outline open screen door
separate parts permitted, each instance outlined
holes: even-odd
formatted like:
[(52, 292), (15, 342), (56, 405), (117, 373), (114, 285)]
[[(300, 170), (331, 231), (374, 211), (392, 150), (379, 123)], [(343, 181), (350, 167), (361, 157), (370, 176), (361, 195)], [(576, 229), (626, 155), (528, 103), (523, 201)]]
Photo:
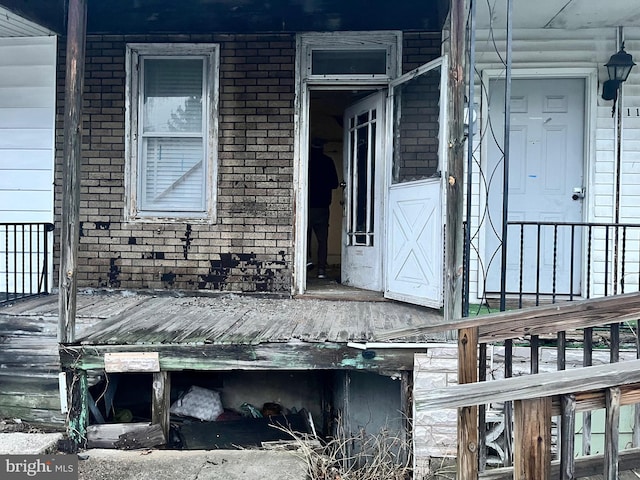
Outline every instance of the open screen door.
[(341, 280), (344, 285), (382, 292), (383, 288), (382, 273), (383, 269), (382, 256), (383, 250), (382, 231), (382, 220), (384, 192), (384, 153), (383, 149), (385, 116), (384, 114), (386, 90), (368, 96), (348, 107), (344, 114), (344, 217)]
[(387, 199), (387, 236), (385, 260), (385, 297), (438, 309), (443, 303), (444, 211), (444, 193), (441, 172), (446, 171), (447, 112), (447, 57), (441, 57), (394, 80), (390, 85), (387, 119), (388, 128), (387, 147), (389, 173)]

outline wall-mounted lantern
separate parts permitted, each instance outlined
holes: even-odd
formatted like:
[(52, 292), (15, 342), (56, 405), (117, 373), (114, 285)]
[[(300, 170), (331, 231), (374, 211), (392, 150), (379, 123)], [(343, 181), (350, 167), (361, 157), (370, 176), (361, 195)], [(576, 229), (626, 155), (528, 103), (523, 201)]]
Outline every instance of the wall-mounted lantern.
[(619, 89), (622, 83), (627, 80), (632, 67), (636, 65), (633, 61), (632, 55), (625, 52), (623, 42), (621, 49), (615, 54), (611, 56), (609, 60), (605, 65), (607, 68), (609, 80), (605, 81), (603, 84), (602, 98), (605, 100), (613, 100), (614, 103), (612, 112), (614, 112)]

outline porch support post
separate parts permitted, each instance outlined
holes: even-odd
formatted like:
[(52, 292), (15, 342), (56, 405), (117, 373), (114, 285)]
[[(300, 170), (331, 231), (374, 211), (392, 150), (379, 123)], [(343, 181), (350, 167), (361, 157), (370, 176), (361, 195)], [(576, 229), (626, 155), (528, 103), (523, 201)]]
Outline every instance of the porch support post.
[[(457, 428), (458, 432), (457, 437), (457, 466), (458, 478), (465, 479), (478, 479), (478, 407), (474, 405), (458, 408)], [(477, 360), (478, 342), (478, 327), (471, 327), (458, 330), (458, 384), (474, 383), (478, 382), (478, 364)]]
[(445, 270), (445, 320), (450, 321), (462, 317), (463, 239), (464, 166), (465, 158), (464, 115), (464, 93), (465, 85), (464, 62), (465, 14), (465, 0), (451, 0), (450, 19), (450, 43), (449, 92), (450, 103), (449, 108), (449, 149), (448, 172), (446, 172), (446, 211)]
[(619, 423), (620, 409), (621, 391), (620, 387), (612, 387), (606, 390), (605, 399), (605, 408), (606, 412), (605, 429), (604, 473), (603, 480), (617, 480), (619, 477), (619, 466), (618, 462), (619, 452)]
[(58, 339), (60, 343), (73, 343), (75, 339), (75, 324), (77, 281), (77, 256), (79, 240), (80, 169), (81, 163), (82, 128), (82, 103), (83, 97), (87, 11), (86, 0), (68, 0), (65, 90), (64, 135), (62, 178), (61, 248), (59, 283), (59, 318)]
[[(445, 266), (445, 321), (451, 321), (462, 317), (463, 241), (463, 221), (465, 144), (464, 127), (464, 92), (465, 88), (464, 57), (466, 9), (465, 0), (450, 0), (450, 37), (449, 48), (450, 52), (449, 87), (449, 156), (447, 177)], [(474, 405), (458, 408), (458, 431), (457, 470), (459, 478), (474, 479), (478, 477), (478, 407)], [(458, 383), (474, 383), (478, 381), (478, 329), (474, 327), (458, 330)]]
[(551, 425), (552, 403), (551, 397), (545, 397), (523, 400), (514, 401), (514, 432), (516, 448), (514, 454), (514, 480), (549, 480), (551, 476)]

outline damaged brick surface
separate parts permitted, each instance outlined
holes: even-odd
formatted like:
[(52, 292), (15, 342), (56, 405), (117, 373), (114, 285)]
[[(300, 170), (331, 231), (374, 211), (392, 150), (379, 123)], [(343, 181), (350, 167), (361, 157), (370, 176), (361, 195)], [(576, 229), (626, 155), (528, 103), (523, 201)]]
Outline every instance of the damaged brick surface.
[[(209, 35), (149, 35), (145, 36), (95, 35), (87, 37), (84, 99), (80, 207), (80, 238), (77, 279), (79, 287), (105, 287), (139, 289), (200, 289), (245, 292), (287, 292), (291, 291), (295, 213), (293, 205), (296, 188), (294, 181), (295, 34), (272, 34), (256, 35), (223, 34)], [(131, 200), (125, 186), (128, 170), (125, 156), (126, 44), (137, 42), (174, 43), (178, 42), (217, 43), (220, 47), (217, 168), (215, 218), (200, 221), (192, 219), (146, 220), (126, 218)], [(59, 246), (62, 194), (62, 160), (65, 60), (65, 40), (61, 37), (58, 48), (55, 194), (56, 241)], [(408, 32), (403, 35), (403, 71), (407, 71), (438, 56), (440, 49), (439, 34)], [(54, 250), (54, 277), (58, 275), (59, 249)]]
[[(293, 235), (293, 136), (295, 36), (291, 34), (263, 35), (161, 35), (143, 38), (145, 42), (173, 42), (216, 43), (220, 45), (219, 134), (216, 221), (171, 220), (147, 222), (126, 219), (125, 161), (125, 56), (127, 43), (143, 41), (135, 36), (88, 36), (87, 41), (82, 157), (79, 265), (78, 280), (80, 287), (199, 289), (251, 292), (290, 291)], [(64, 86), (65, 44), (60, 41), (58, 64), (58, 112), (64, 111)], [(58, 136), (56, 166), (56, 219), (60, 222), (61, 192), (62, 137)], [(57, 116), (57, 131), (62, 132), (63, 116)]]

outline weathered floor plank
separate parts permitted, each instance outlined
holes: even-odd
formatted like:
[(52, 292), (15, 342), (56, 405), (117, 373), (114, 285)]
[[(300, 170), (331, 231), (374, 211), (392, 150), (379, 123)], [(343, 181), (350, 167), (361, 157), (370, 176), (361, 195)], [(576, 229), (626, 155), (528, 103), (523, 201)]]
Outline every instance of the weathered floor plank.
[(15, 302), (14, 304), (3, 305), (0, 309), (1, 312), (10, 311), (12, 315), (57, 315), (58, 305), (58, 297), (55, 295), (44, 295)]
[[(79, 341), (84, 344), (138, 344), (173, 343), (196, 344), (208, 343), (246, 345), (271, 342), (280, 343), (295, 339), (310, 342), (332, 342), (367, 341), (372, 339), (380, 329), (384, 330), (410, 326), (426, 325), (441, 322), (441, 316), (437, 311), (390, 302), (364, 302), (306, 299), (283, 299), (231, 296), (183, 298), (163, 297), (151, 298), (114, 315), (79, 337)], [(423, 340), (439, 338), (436, 334), (415, 337)]]

